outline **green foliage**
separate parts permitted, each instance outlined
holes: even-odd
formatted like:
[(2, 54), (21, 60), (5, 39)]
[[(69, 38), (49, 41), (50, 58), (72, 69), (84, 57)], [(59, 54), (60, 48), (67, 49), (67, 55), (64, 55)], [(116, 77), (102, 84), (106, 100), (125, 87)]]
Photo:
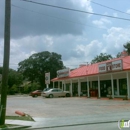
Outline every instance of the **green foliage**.
[(116, 54), (116, 58), (122, 57), (121, 56), (121, 52), (118, 52), (117, 56)]
[(35, 83), (32, 83), (30, 87), (31, 89), (31, 91), (36, 91), (34, 90), (42, 89), (38, 83), (34, 82)]
[(8, 85), (8, 94), (13, 95), (16, 93), (18, 93), (18, 86), (14, 84), (12, 87), (9, 87)]
[(130, 54), (130, 41), (127, 42), (127, 43), (123, 45), (127, 52), (129, 56)]
[(14, 84), (19, 85), (22, 83), (23, 78), (21, 74), (14, 70), (10, 69), (9, 71), (8, 82), (9, 87), (11, 88)]
[(27, 59), (24, 60), (19, 63), (18, 72), (22, 73), (24, 77), (24, 79), (27, 79), (33, 83), (34, 81), (38, 81), (42, 87), (45, 86), (45, 74), (46, 72), (50, 72), (51, 73), (50, 77), (51, 79), (57, 76), (56, 71), (63, 68), (63, 63), (61, 59), (61, 55), (58, 54), (53, 52), (51, 53), (47, 51), (43, 51), (45, 52), (36, 53), (32, 55)]
[(97, 56), (91, 61), (92, 65), (94, 63), (96, 63), (109, 60), (113, 58), (110, 54), (103, 53), (99, 53), (101, 54)]
[(23, 93), (27, 93), (26, 94), (30, 92), (30, 90), (29, 85), (25, 85), (24, 87), (23, 85)]
[(17, 84), (16, 86), (15, 84), (11, 87), (12, 91), (14, 91), (16, 93), (18, 90)]
[(23, 87), (22, 85), (23, 91), (21, 92), (27, 94), (33, 91), (42, 89), (42, 87), (38, 84), (40, 83), (34, 82), (33, 83), (27, 84), (26, 83)]
[[(22, 74), (21, 74), (18, 72), (12, 69), (9, 69), (8, 80), (8, 94), (14, 94), (18, 92), (18, 85), (19, 87), (21, 83), (22, 85), (23, 78)], [(0, 67), (0, 74), (2, 74), (3, 67)], [(0, 84), (0, 88), (1, 90), (1, 86)]]

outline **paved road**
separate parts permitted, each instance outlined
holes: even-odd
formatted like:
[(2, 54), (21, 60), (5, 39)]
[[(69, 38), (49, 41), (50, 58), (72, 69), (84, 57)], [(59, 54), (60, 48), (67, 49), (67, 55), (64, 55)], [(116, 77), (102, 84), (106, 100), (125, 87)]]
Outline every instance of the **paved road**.
[(118, 126), (117, 128), (117, 123), (104, 123), (102, 124), (98, 124), (84, 125), (69, 126), (58, 127), (50, 128), (42, 128), (38, 130), (119, 130)]
[(109, 113), (113, 113), (130, 112), (130, 101), (121, 101), (109, 100), (95, 99), (81, 98), (75, 97), (77, 98), (54, 98), (52, 99), (39, 97), (37, 98), (33, 98), (29, 96), (24, 96), (26, 97), (21, 96), (13, 97), (15, 96), (10, 96), (9, 98), (8, 96), (7, 107), (7, 115), (15, 115), (15, 110), (20, 110), (24, 112), (29, 114), (34, 117), (45, 117), (43, 118), (52, 117), (57, 117), (72, 116), (91, 115), (108, 114), (109, 116)]
[(108, 128), (115, 130), (118, 129), (117, 124), (118, 124), (118, 120), (125, 119), (130, 119), (130, 101), (126, 101), (120, 100), (122, 101), (114, 100), (110, 100), (94, 99), (90, 98), (90, 99), (84, 97), (82, 98), (75, 97), (73, 98), (53, 98), (53, 99), (38, 97), (39, 98), (34, 98), (27, 96), (24, 97), (22, 96), (13, 97), (15, 96), (10, 96), (8, 97), (7, 108), (7, 115), (14, 115), (15, 110), (19, 110), (29, 114), (36, 120), (36, 123), (27, 123), (33, 127), (30, 129), (35, 129), (39, 127), (39, 128), (43, 129), (49, 128), (50, 130), (54, 130), (58, 129), (63, 130), (72, 129), (87, 129), (85, 128), (98, 130), (103, 127), (104, 130), (108, 130)]

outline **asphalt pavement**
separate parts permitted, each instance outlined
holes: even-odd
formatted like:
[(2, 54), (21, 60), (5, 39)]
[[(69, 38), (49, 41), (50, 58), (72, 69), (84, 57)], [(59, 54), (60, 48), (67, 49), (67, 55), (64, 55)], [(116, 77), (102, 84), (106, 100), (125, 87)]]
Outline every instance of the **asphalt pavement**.
[[(122, 119), (130, 119), (130, 101), (116, 100), (108, 100), (92, 98), (91, 99), (85, 98), (78, 98), (80, 97), (72, 98), (64, 98), (46, 99), (39, 97), (40, 98), (22, 97), (10, 97), (8, 101), (8, 111), (9, 109), (9, 105), (10, 107), (14, 100), (15, 101), (14, 105), (19, 106), (16, 102), (18, 101), (25, 102), (30, 102), (25, 109), (25, 107), (21, 108), (21, 110), (25, 110), (28, 109), (29, 108), (28, 112), (32, 112), (34, 111), (35, 112), (31, 114), (34, 116), (32, 116), (35, 121), (36, 122), (24, 121), (20, 121), (6, 120), (6, 123), (11, 124), (15, 124), (25, 126), (30, 126), (30, 127), (26, 129), (33, 129), (56, 130), (60, 129), (61, 130), (85, 129), (89, 130), (90, 129), (99, 130), (104, 129), (102, 130), (106, 130), (110, 129), (115, 130), (119, 129), (118, 126), (118, 121)], [(32, 108), (28, 106), (33, 106), (31, 105), (34, 104), (34, 108)], [(39, 117), (39, 112), (41, 112), (41, 114)], [(40, 106), (38, 108), (36, 104)], [(6, 112), (9, 113), (9, 111)]]

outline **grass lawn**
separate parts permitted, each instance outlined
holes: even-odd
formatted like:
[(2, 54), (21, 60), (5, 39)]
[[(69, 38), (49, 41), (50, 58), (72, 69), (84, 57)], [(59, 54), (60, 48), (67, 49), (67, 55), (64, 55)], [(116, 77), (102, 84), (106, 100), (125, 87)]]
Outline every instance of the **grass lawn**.
[(30, 121), (34, 121), (34, 119), (32, 117), (28, 116), (6, 116), (6, 119), (15, 120), (21, 120)]
[[(12, 120), (16, 120), (29, 121), (34, 121), (34, 119), (32, 117), (28, 116), (6, 116), (6, 121), (7, 119)], [(19, 125), (15, 125), (14, 123), (14, 125), (10, 124), (4, 124), (6, 125), (2, 125), (1, 124), (0, 129), (2, 128), (6, 129), (5, 128), (17, 127), (21, 127)]]

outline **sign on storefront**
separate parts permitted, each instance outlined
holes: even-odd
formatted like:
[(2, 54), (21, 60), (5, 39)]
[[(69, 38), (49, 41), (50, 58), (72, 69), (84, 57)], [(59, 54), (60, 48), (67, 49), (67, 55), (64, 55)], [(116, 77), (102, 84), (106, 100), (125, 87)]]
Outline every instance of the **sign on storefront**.
[(112, 62), (112, 70), (114, 71), (118, 70), (122, 70), (123, 66), (122, 64), (122, 60), (120, 60)]
[(68, 77), (70, 72), (70, 69), (68, 68), (60, 70), (57, 71), (57, 77), (59, 78)]
[(45, 73), (45, 84), (50, 84), (50, 71), (49, 73)]
[(98, 69), (99, 67), (99, 72), (102, 73), (102, 72), (106, 72), (106, 63), (104, 64), (99, 64)]
[(116, 60), (118, 61), (114, 61), (101, 64), (98, 65), (99, 73), (107, 72), (116, 71), (122, 70), (123, 66), (122, 64), (122, 60)]

